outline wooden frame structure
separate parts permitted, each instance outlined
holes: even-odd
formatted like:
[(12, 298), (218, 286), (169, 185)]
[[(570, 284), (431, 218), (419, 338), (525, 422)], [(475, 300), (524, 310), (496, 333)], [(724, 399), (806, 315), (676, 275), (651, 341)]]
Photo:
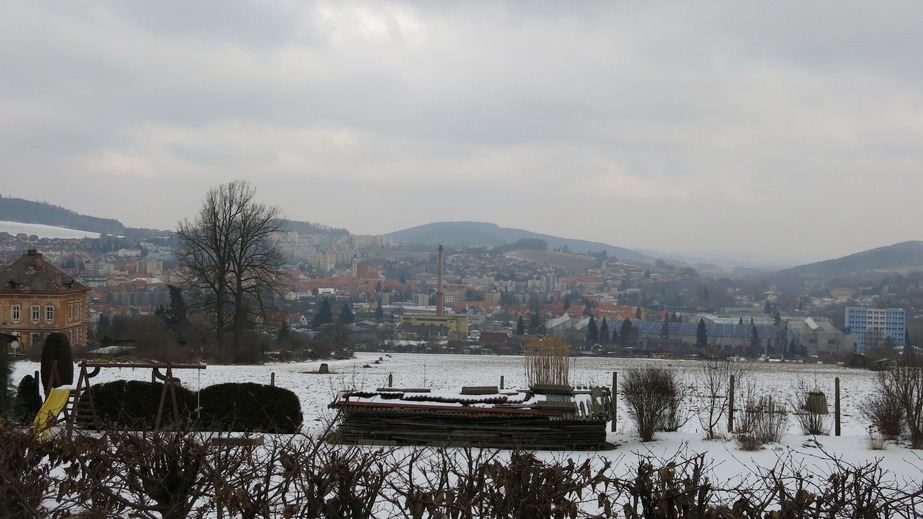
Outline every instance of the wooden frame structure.
[[(90, 379), (98, 375), (102, 368), (139, 368), (152, 370), (152, 382), (159, 379), (164, 382), (155, 423), (155, 429), (160, 429), (168, 391), (171, 398), (174, 418), (179, 419), (179, 412), (176, 393), (176, 384), (180, 380), (173, 375), (173, 370), (184, 369), (193, 369), (202, 370), (207, 368), (205, 364), (176, 364), (168, 363), (164, 364), (146, 363), (109, 363), (87, 362), (79, 362), (80, 371), (76, 387), (71, 393), (69, 403), (65, 410), (67, 422), (66, 433), (71, 436), (78, 414), (91, 418), (93, 424), (99, 425)], [(81, 398), (86, 393), (86, 399)], [(161, 368), (166, 371), (161, 373)]]

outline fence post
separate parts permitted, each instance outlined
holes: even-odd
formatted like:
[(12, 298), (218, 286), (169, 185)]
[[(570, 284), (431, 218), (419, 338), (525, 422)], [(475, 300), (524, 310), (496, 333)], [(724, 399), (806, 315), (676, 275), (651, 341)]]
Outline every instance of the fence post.
[(271, 372), (270, 382), (270, 386), (274, 387), (275, 385), (275, 372)]
[(502, 375), (501, 374), (500, 381), (500, 387), (499, 387), (501, 390), (506, 388), (504, 387), (505, 377)]
[(834, 397), (835, 417), (835, 436), (841, 436), (841, 413), (840, 390), (840, 381), (839, 377), (835, 377), (835, 393)]
[(617, 427), (617, 372), (613, 372), (612, 377), (611, 400), (611, 418), (612, 418), (610, 430), (611, 432), (615, 432)]
[(728, 433), (732, 433), (734, 430), (734, 418), (735, 396), (735, 376), (731, 374), (730, 379), (729, 387), (728, 408)]
[(389, 388), (393, 387), (393, 373), (389, 373), (388, 380), (388, 386)]

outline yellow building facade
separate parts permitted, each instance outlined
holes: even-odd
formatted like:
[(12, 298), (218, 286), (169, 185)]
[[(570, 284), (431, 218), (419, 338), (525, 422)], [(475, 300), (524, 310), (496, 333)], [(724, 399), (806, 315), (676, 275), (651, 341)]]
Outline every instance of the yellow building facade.
[(442, 336), (452, 339), (462, 339), (467, 338), (468, 332), (468, 323), (467, 316), (449, 316), (439, 317), (434, 315), (418, 314), (406, 314), (401, 316), (401, 326), (403, 330), (416, 332), (425, 337), (438, 337)]
[(88, 331), (88, 297), (89, 289), (44, 260), (43, 256), (33, 249), (13, 263), (0, 268), (0, 332), (19, 337), (18, 351), (26, 353), (42, 346), (47, 335), (54, 332), (64, 333), (74, 348), (86, 346)]

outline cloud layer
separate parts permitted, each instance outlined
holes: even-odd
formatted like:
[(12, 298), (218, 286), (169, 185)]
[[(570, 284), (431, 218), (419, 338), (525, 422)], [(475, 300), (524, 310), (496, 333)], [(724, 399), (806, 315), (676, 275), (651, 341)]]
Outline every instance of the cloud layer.
[(249, 179), (265, 202), (279, 206), (289, 218), (346, 227), (355, 233), (384, 233), (437, 220), (476, 220), (633, 248), (738, 250), (788, 260), (821, 260), (920, 237), (915, 225), (923, 212), (917, 198), (923, 187), (923, 86), (917, 54), (923, 36), (913, 24), (923, 18), (923, 4), (912, 2), (775, 3), (699, 2), (366, 2), (346, 1), (25, 3), (9, 5), (0, 21), (0, 163), (6, 183), (2, 195), (47, 201), (96, 216), (117, 218), (131, 226), (169, 228), (195, 213), (208, 188), (235, 179)]

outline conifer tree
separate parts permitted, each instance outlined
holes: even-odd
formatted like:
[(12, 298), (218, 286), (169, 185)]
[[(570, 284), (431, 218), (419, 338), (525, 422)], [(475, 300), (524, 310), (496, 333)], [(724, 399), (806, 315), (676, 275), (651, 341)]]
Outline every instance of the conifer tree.
[(353, 312), (349, 303), (344, 303), (341, 307), (338, 315), (337, 322), (344, 324), (351, 324), (355, 322), (355, 317)]
[(604, 346), (608, 346), (610, 339), (610, 333), (606, 317), (603, 318), (602, 322), (599, 328), (599, 342)]
[(622, 323), (618, 335), (619, 345), (624, 348), (631, 346), (633, 324), (629, 318), (625, 318)]
[(702, 348), (706, 347), (708, 342), (707, 333), (707, 328), (703, 317), (699, 322), (697, 327), (696, 340), (696, 347)]
[(594, 317), (591, 315), (587, 327), (586, 343), (589, 345), (595, 344), (598, 340), (599, 336), (599, 329)]
[(755, 324), (751, 324), (751, 335), (750, 344), (752, 348), (758, 349), (760, 346), (760, 340), (758, 330)]
[(528, 335), (540, 335), (546, 333), (545, 325), (537, 313), (533, 313), (530, 319), (528, 327)]
[(316, 313), (312, 320), (312, 327), (319, 330), (323, 325), (331, 323), (334, 321), (332, 311), (329, 300), (326, 297), (321, 299)]

